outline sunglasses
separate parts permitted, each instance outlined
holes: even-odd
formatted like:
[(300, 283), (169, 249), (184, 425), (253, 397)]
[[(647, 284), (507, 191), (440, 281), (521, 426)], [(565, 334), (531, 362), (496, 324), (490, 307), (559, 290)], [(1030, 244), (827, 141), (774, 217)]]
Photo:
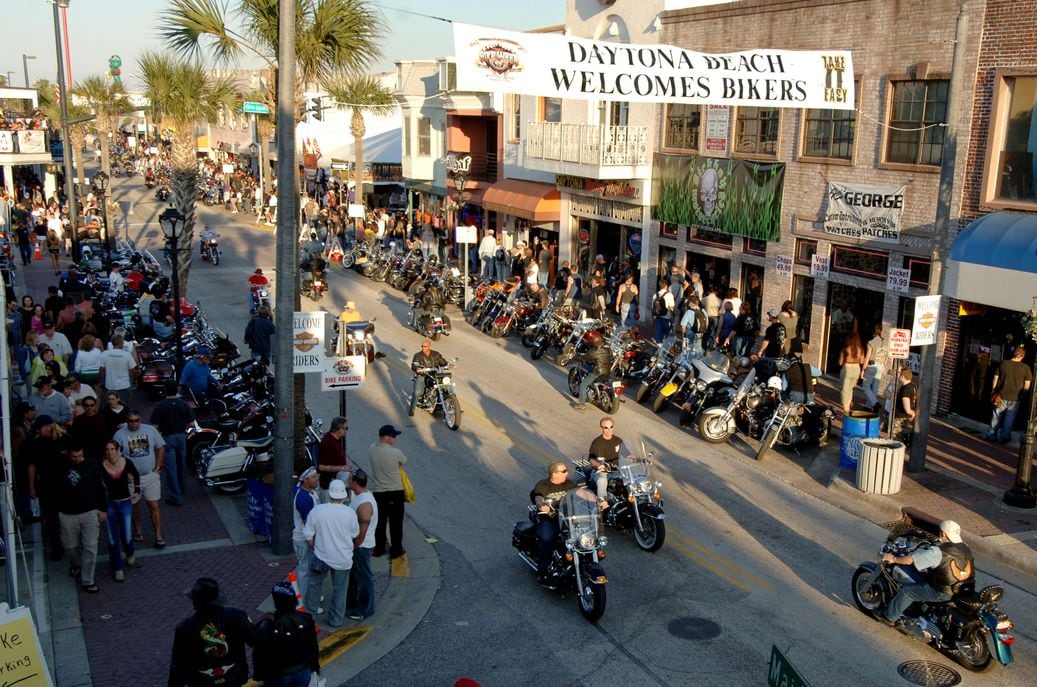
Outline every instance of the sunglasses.
[(556, 474), (563, 473), (568, 473), (568, 469), (567, 468), (563, 468), (563, 469), (554, 471)]
[(606, 430), (610, 430), (614, 429), (614, 426), (610, 425), (608, 426), (601, 426), (601, 429)]

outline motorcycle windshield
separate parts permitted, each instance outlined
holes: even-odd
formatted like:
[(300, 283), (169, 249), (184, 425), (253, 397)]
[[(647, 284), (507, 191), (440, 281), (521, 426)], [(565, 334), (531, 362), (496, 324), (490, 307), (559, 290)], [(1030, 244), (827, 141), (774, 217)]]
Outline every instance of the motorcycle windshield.
[(559, 517), (564, 526), (567, 542), (574, 550), (585, 551), (596, 549), (600, 522), (596, 493), (584, 487), (567, 491), (559, 506)]
[(747, 392), (751, 387), (755, 379), (756, 374), (756, 370), (752, 369), (747, 374), (737, 389), (734, 398), (736, 401), (744, 397)]
[(703, 357), (703, 362), (711, 369), (719, 373), (726, 375), (729, 369), (730, 364), (730, 360), (723, 352), (713, 350), (707, 353)]

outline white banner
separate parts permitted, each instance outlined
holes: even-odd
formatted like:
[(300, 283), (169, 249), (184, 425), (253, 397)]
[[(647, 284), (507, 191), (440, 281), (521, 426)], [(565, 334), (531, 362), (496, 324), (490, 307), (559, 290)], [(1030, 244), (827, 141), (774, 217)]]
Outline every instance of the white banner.
[(0, 131), (0, 153), (14, 153), (14, 139), (15, 131)]
[(325, 358), (325, 365), (321, 375), (322, 391), (336, 391), (362, 388), (366, 377), (366, 357), (362, 355), (357, 356), (337, 357)]
[(911, 346), (928, 345), (935, 344), (937, 340), (941, 295), (919, 297), (915, 298), (914, 319), (911, 335)]
[(311, 312), (302, 311), (293, 313), (293, 372), (297, 373), (304, 372), (323, 371), (325, 367), (324, 347), (325, 335), (325, 317), (327, 313), (323, 311)]
[(454, 22), (456, 86), (459, 91), (498, 92), (583, 99), (808, 108), (854, 110), (854, 76), (850, 50), (800, 51), (761, 49), (723, 54), (707, 54), (668, 45), (614, 43), (562, 35), (516, 32)]
[(42, 153), (47, 152), (46, 147), (45, 132), (38, 130), (22, 130), (17, 132), (19, 141), (19, 153)]
[(904, 205), (905, 186), (879, 186), (843, 184), (828, 182), (828, 201), (824, 222), (825, 233), (857, 239), (863, 239), (899, 243), (901, 218)]

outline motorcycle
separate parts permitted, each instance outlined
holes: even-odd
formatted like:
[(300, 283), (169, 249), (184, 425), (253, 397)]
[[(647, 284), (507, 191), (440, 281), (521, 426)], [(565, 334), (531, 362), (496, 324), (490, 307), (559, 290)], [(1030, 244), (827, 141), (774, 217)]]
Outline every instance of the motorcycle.
[(225, 494), (236, 494), (244, 490), (247, 485), (246, 481), (254, 466), (260, 466), (271, 461), (270, 449), (273, 443), (273, 408), (270, 402), (249, 401), (246, 412), (240, 420), (228, 419), (218, 420), (216, 424), (217, 434), (210, 439), (199, 439), (194, 442), (192, 458), (195, 462), (196, 475), (199, 481)]
[(335, 326), (338, 337), (342, 336), (342, 330), (345, 329), (345, 337), (339, 349), (339, 338), (333, 342), (334, 350), (338, 350), (344, 356), (365, 356), (368, 364), (372, 364), (376, 359), (377, 351), (373, 335), (375, 328), (373, 321), (360, 321), (344, 323), (336, 322)]
[(710, 384), (732, 385), (732, 382), (727, 373), (730, 366), (730, 360), (724, 353), (712, 351), (701, 357), (690, 358), (683, 357), (672, 379), (661, 387), (653, 404), (653, 409), (659, 413), (667, 403), (680, 407), (682, 411), (695, 413)]
[(776, 443), (783, 446), (794, 447), (815, 442), (822, 448), (827, 445), (828, 438), (834, 413), (829, 407), (819, 403), (807, 404), (781, 399), (762, 433), (761, 444), (756, 455), (756, 460), (762, 460), (766, 453)]
[[(546, 574), (546, 585), (555, 589), (574, 589), (582, 616), (592, 622), (597, 622), (605, 612), (607, 579), (599, 561), (608, 538), (599, 533), (600, 519), (594, 492), (583, 487), (566, 492), (558, 504), (547, 504), (557, 508), (559, 534), (552, 549), (552, 558)], [(517, 549), (519, 557), (536, 572), (538, 568), (539, 544), (537, 534), (538, 513), (535, 505), (529, 505), (528, 518), (515, 524), (512, 535), (512, 545)]]
[(161, 202), (165, 202), (169, 200), (170, 196), (170, 190), (165, 186), (160, 186), (156, 191), (156, 199)]
[(327, 289), (326, 272), (324, 268), (316, 268), (308, 272), (300, 272), (300, 276), (302, 281), (301, 288), (301, 293), (305, 295), (315, 302), (319, 301)]
[(557, 364), (561, 366), (566, 366), (576, 358), (585, 354), (592, 348), (603, 343), (604, 335), (601, 330), (604, 326), (601, 321), (586, 317), (585, 312), (581, 312), (579, 318), (574, 325), (569, 336), (563, 344), (556, 360)]
[[(1003, 666), (1012, 663), (1013, 625), (1007, 614), (998, 608), (997, 603), (1004, 595), (1004, 587), (990, 584), (976, 592), (974, 580), (967, 580), (947, 602), (917, 603), (907, 609), (903, 632), (949, 656), (969, 670), (976, 672), (987, 670), (995, 657)], [(935, 545), (939, 540), (939, 521), (932, 516), (912, 508), (902, 508), (903, 518), (894, 527), (879, 553), (879, 561), (863, 561), (852, 575), (851, 591), (855, 604), (865, 614), (877, 618), (903, 585), (915, 582), (904, 566), (882, 562), (881, 558), (886, 552), (898, 557), (909, 555), (924, 544)]]
[(638, 389), (635, 394), (635, 399), (639, 404), (652, 397), (671, 375), (683, 348), (684, 338), (675, 336), (671, 345), (667, 347), (653, 343), (656, 349), (650, 367), (643, 377)]
[[(645, 450), (642, 443), (642, 458), (628, 460), (622, 457), (616, 470), (610, 472), (607, 489), (608, 509), (602, 514), (605, 526), (625, 531), (632, 530), (635, 541), (640, 548), (647, 552), (653, 552), (661, 548), (665, 540), (665, 515), (662, 508), (663, 502), (660, 491), (661, 483), (650, 479), (649, 475), (652, 455)], [(582, 472), (586, 474), (592, 469), (586, 459), (575, 459), (571, 462)], [(622, 456), (630, 455), (622, 446), (620, 450)]]
[(215, 267), (219, 264), (221, 255), (218, 242), (219, 233), (213, 238), (202, 239), (200, 252), (203, 260), (210, 260)]
[[(603, 375), (588, 387), (587, 394), (587, 403), (591, 404), (610, 415), (618, 412), (624, 387), (622, 381)], [(568, 387), (570, 394), (574, 397), (578, 397), (580, 385), (588, 374), (593, 374), (588, 363), (579, 363), (570, 368), (568, 374)]]
[(735, 420), (736, 412), (742, 411), (743, 402), (747, 398), (755, 380), (756, 370), (752, 369), (743, 379), (739, 386), (729, 391), (729, 400), (726, 404), (714, 406), (703, 411), (699, 416), (697, 426), (700, 436), (709, 443), (725, 443), (733, 436), (737, 429)]
[(425, 384), (425, 392), (420, 399), (415, 393), (409, 394), (408, 416), (413, 417), (416, 409), (421, 408), (427, 410), (433, 415), (439, 407), (443, 410), (444, 420), (451, 430), (457, 430), (460, 424), (461, 414), (460, 404), (456, 394), (452, 377), (452, 373), (458, 359), (454, 359), (448, 366), (436, 368), (420, 368), (414, 371), (412, 390), (416, 383), (417, 377), (424, 374), (427, 378)]

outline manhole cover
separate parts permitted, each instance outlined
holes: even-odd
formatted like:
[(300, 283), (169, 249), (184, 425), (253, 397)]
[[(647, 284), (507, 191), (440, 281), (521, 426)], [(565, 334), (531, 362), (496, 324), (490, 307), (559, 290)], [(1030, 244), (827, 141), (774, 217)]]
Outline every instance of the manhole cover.
[(961, 676), (954, 670), (944, 665), (928, 661), (911, 661), (901, 664), (898, 668), (898, 672), (904, 679), (913, 684), (928, 687), (950, 687), (961, 683)]
[(667, 626), (667, 630), (671, 635), (683, 639), (701, 641), (712, 639), (718, 637), (722, 631), (721, 627), (716, 623), (705, 618), (689, 617), (682, 617), (670, 621)]

